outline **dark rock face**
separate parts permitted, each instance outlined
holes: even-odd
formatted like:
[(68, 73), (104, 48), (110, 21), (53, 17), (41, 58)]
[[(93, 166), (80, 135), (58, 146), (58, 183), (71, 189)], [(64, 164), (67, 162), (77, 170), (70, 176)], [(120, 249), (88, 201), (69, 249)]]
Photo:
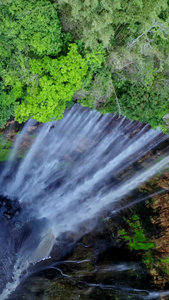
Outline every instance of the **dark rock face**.
[(7, 220), (9, 220), (13, 218), (13, 221), (16, 221), (16, 217), (20, 214), (21, 210), (21, 208), (17, 200), (12, 200), (12, 201), (8, 198), (2, 195), (0, 195), (0, 216), (4, 216)]
[[(129, 249), (120, 241), (116, 241), (112, 236), (112, 230), (114, 227), (113, 220), (109, 220), (108, 224), (98, 223), (99, 227), (89, 234), (87, 234), (69, 248), (69, 252), (64, 254), (65, 245), (63, 241), (57, 244), (52, 256), (56, 251), (60, 252), (60, 258), (47, 263), (49, 268), (45, 269), (45, 261), (41, 266), (43, 270), (37, 274), (33, 275), (24, 283), (17, 290), (11, 299), (15, 300), (19, 298), (30, 299), (67, 299), (124, 299), (125, 296), (131, 299), (136, 299), (148, 295), (145, 289), (150, 283), (151, 278), (141, 263), (137, 254), (132, 255)], [(66, 245), (71, 244), (68, 239)]]

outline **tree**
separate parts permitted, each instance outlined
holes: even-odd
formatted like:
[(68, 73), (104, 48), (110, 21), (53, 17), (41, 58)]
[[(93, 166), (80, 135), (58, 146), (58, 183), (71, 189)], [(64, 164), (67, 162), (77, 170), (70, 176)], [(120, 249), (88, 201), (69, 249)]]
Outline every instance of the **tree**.
[(136, 37), (140, 31), (144, 31), (151, 26), (153, 20), (159, 16), (162, 11), (167, 9), (167, 0), (92, 0), (55, 0), (60, 10), (63, 28), (66, 30), (71, 31), (74, 36), (79, 36), (84, 42), (86, 46), (92, 48), (97, 47), (98, 43), (102, 42), (105, 48), (109, 48), (111, 44), (116, 45), (123, 43), (133, 37), (133, 32)]
[(27, 55), (36, 55), (40, 56), (47, 55), (52, 55), (56, 56), (62, 49), (63, 42), (62, 39), (61, 26), (58, 17), (55, 5), (48, 0), (29, 0), (31, 1), (23, 0), (14, 0), (0, 5), (0, 15), (1, 35), (0, 37), (2, 45), (0, 55), (3, 57), (9, 57), (9, 52), (14, 53), (12, 52), (18, 50)]
[(17, 105), (16, 101), (17, 95), (16, 91), (14, 89), (7, 93), (4, 91), (2, 86), (0, 86), (0, 128), (4, 128), (4, 127), (6, 124), (7, 120), (11, 119), (10, 118), (14, 113), (15, 108)]
[(66, 105), (66, 101), (69, 101), (75, 90), (81, 88), (81, 81), (87, 70), (87, 66), (82, 58), (78, 53), (76, 44), (72, 44), (68, 52), (67, 46), (70, 36), (63, 33), (57, 13), (55, 4), (51, 4), (50, 0), (20, 0), (6, 1), (2, 0), (0, 3), (0, 24), (1, 28), (0, 37), (1, 46), (0, 51), (1, 87), (0, 106), (1, 110), (0, 117), (0, 126), (3, 127), (10, 116), (15, 113), (16, 119), (20, 122), (25, 121), (32, 117), (42, 122), (50, 121), (52, 117), (58, 119), (62, 117)]
[(82, 85), (82, 78), (86, 75), (87, 71), (87, 66), (85, 61), (78, 52), (76, 44), (71, 44), (67, 56), (61, 56), (57, 59), (53, 59), (47, 56), (41, 59), (34, 59), (30, 60), (30, 71), (32, 75), (36, 80), (30, 82), (30, 84), (25, 88), (25, 92), (26, 96), (20, 105), (16, 108), (15, 112), (16, 120), (20, 122), (26, 121), (31, 117), (35, 119), (40, 122), (47, 122), (52, 120), (50, 119), (60, 119), (63, 117), (63, 113), (66, 107), (66, 102), (71, 100), (72, 96), (74, 92), (80, 89)]

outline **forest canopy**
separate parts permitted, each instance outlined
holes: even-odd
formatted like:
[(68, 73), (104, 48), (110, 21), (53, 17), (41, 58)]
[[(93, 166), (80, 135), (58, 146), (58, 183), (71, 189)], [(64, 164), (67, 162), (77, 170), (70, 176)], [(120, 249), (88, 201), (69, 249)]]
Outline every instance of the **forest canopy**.
[(52, 119), (58, 119), (62, 118), (65, 108), (71, 106), (75, 101), (91, 108), (97, 109), (103, 113), (110, 112), (125, 115), (132, 120), (137, 120), (150, 123), (154, 128), (160, 126), (165, 132), (166, 130), (162, 117), (169, 112), (169, 103), (168, 99), (169, 91), (169, 1), (165, 0), (80, 0), (0, 0), (0, 117), (0, 128), (4, 127), (8, 119), (13, 115), (18, 122), (24, 122), (31, 117), (40, 122), (46, 122)]

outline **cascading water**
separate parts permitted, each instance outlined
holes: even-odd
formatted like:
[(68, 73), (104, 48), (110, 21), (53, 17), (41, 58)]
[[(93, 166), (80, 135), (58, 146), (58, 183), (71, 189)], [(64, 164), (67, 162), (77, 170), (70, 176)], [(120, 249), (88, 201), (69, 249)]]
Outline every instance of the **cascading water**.
[[(167, 138), (158, 130), (153, 130), (148, 126), (110, 115), (101, 116), (98, 112), (85, 109), (78, 105), (74, 105), (72, 109), (66, 112), (62, 120), (38, 126), (35, 140), (24, 158), (17, 160), (17, 154), (23, 143), (25, 136), (34, 122), (29, 120), (16, 140), (12, 154), (0, 177), (0, 195), (15, 202), (17, 200), (22, 209), (21, 219), (23, 226), (17, 231), (10, 222), (4, 223), (4, 218), (0, 218), (2, 228), (0, 240), (0, 269), (1, 273), (0, 280), (1, 300), (7, 299), (9, 294), (17, 288), (24, 273), (29, 275), (29, 267), (44, 259), (48, 258), (54, 245), (61, 234), (67, 232), (77, 232), (78, 237), (92, 229), (96, 224), (97, 218), (105, 215), (107, 211), (113, 211), (120, 207), (122, 198), (165, 167), (169, 162), (168, 155), (152, 166), (134, 173), (127, 171), (133, 164)], [(28, 233), (21, 237), (22, 229), (24, 233), (26, 226)]]

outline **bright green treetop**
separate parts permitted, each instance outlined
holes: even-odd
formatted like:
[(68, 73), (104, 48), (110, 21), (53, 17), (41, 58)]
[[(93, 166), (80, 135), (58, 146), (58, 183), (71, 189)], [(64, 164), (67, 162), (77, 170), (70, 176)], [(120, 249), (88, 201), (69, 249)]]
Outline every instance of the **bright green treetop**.
[(36, 120), (40, 122), (46, 122), (51, 121), (52, 118), (59, 119), (63, 118), (63, 113), (66, 107), (66, 102), (71, 100), (71, 98), (75, 91), (80, 89), (82, 85), (82, 78), (86, 75), (87, 71), (87, 66), (85, 61), (78, 52), (76, 44), (71, 44), (70, 49), (67, 56), (61, 56), (57, 59), (53, 59), (47, 56), (43, 58), (38, 60), (34, 59), (30, 60), (30, 70), (32, 78), (36, 78), (30, 82), (26, 89), (26, 95), (23, 100), (21, 104), (17, 107), (15, 112), (16, 120), (20, 122), (26, 121), (31, 117)]
[(81, 88), (82, 80), (87, 71), (87, 66), (84, 60), (78, 52), (76, 44), (71, 44), (68, 51), (69, 35), (62, 33), (62, 29), (58, 17), (55, 4), (51, 4), (50, 0), (20, 0), (6, 1), (2, 0), (0, 3), (0, 40), (1, 44), (0, 51), (1, 94), (0, 99), (0, 127), (3, 127), (8, 119), (15, 112), (16, 121), (23, 122), (27, 120), (31, 117), (40, 122), (44, 122), (49, 121), (53, 118), (58, 119), (62, 118), (66, 106), (66, 102), (70, 100), (75, 91)]
[(1, 48), (0, 55), (3, 57), (9, 55), (9, 51), (14, 51), (18, 50), (25, 54), (31, 54), (31, 52), (40, 56), (45, 55), (57, 55), (61, 50), (63, 44), (61, 34), (61, 28), (57, 13), (55, 6), (50, 4), (52, 3), (48, 0), (12, 0), (0, 5), (0, 9), (1, 43)]

